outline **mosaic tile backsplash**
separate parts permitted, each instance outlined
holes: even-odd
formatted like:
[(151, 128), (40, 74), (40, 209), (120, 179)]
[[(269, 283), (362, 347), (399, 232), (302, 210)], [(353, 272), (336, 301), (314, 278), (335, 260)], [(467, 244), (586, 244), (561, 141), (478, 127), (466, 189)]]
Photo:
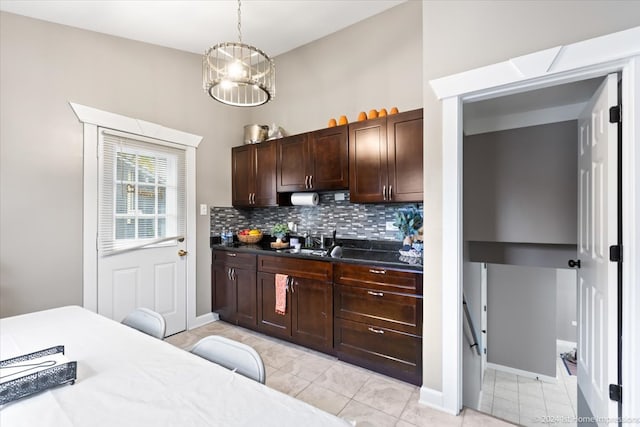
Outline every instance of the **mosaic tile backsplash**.
[(295, 206), (241, 209), (230, 207), (211, 207), (211, 232), (213, 236), (224, 230), (231, 228), (234, 232), (246, 228), (255, 228), (269, 234), (272, 226), (278, 223), (294, 222), (297, 226), (298, 234), (302, 236), (305, 232), (312, 236), (324, 235), (329, 238), (335, 228), (338, 238), (377, 240), (402, 240), (396, 231), (386, 231), (386, 222), (394, 220), (394, 214), (398, 209), (410, 206), (416, 206), (423, 213), (423, 204), (365, 204), (349, 203), (349, 192), (337, 192), (345, 195), (345, 200), (336, 201), (334, 192), (319, 193), (320, 201), (317, 206)]

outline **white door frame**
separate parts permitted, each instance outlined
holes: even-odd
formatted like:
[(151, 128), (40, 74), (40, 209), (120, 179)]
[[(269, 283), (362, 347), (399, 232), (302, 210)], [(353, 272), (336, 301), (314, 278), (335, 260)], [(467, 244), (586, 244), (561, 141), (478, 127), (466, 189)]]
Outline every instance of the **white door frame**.
[(200, 136), (165, 127), (157, 124), (120, 115), (71, 102), (71, 107), (78, 118), (84, 125), (83, 160), (83, 306), (97, 313), (98, 307), (98, 264), (97, 260), (98, 208), (98, 169), (97, 165), (98, 149), (98, 127), (103, 127), (149, 138), (175, 143), (185, 147), (186, 175), (186, 249), (189, 254), (186, 258), (186, 292), (187, 316), (186, 323), (188, 329), (196, 323), (196, 199), (196, 161), (195, 150), (203, 138)]
[(431, 81), (431, 87), (442, 102), (443, 115), (442, 132), (442, 215), (443, 219), (442, 236), (442, 392), (422, 387), (421, 396), (425, 403), (456, 415), (462, 407), (462, 287), (463, 279), (462, 190), (463, 102), (485, 99), (601, 76), (614, 72), (622, 72), (622, 171), (623, 271), (622, 372), (623, 380), (622, 417), (640, 418), (640, 368), (637, 364), (637, 356), (640, 352), (640, 338), (637, 333), (637, 326), (640, 322), (640, 289), (637, 285), (640, 281), (640, 126), (640, 26), (627, 30), (569, 45), (556, 47), (489, 66)]

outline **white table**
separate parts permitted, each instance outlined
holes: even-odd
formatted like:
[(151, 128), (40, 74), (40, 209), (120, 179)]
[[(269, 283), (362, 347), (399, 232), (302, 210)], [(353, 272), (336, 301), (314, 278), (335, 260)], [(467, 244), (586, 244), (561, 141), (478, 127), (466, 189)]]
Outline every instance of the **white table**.
[(351, 426), (348, 422), (191, 354), (185, 351), (79, 307), (71, 306), (0, 319), (0, 359), (5, 359), (58, 345), (64, 345), (67, 358), (78, 362), (77, 380), (74, 385), (65, 385), (6, 404), (0, 410), (0, 423), (2, 427), (25, 426), (53, 427), (116, 426), (280, 426), (310, 427)]

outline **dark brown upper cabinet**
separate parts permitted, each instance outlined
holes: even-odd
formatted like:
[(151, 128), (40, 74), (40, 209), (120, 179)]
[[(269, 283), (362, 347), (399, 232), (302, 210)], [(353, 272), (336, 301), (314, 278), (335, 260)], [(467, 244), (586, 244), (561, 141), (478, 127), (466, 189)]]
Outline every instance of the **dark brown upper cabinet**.
[(423, 109), (418, 109), (385, 117), (349, 124), (349, 186), (351, 202), (363, 203), (396, 202), (421, 202), (423, 198)]
[(276, 141), (269, 141), (264, 143), (245, 145), (232, 148), (232, 206), (237, 207), (254, 207), (277, 206), (276, 182)]
[(283, 138), (277, 141), (277, 180), (276, 187), (278, 192), (321, 191), (347, 189), (349, 184), (347, 126), (339, 126)]

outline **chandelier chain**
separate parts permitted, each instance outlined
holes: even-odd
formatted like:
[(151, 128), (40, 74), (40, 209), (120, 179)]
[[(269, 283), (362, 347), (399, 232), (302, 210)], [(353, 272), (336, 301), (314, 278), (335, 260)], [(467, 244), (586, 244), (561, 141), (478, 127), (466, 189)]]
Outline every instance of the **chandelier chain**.
[(238, 0), (238, 9), (237, 13), (238, 19), (238, 23), (237, 25), (239, 42), (242, 43), (241, 23), (241, 0)]

